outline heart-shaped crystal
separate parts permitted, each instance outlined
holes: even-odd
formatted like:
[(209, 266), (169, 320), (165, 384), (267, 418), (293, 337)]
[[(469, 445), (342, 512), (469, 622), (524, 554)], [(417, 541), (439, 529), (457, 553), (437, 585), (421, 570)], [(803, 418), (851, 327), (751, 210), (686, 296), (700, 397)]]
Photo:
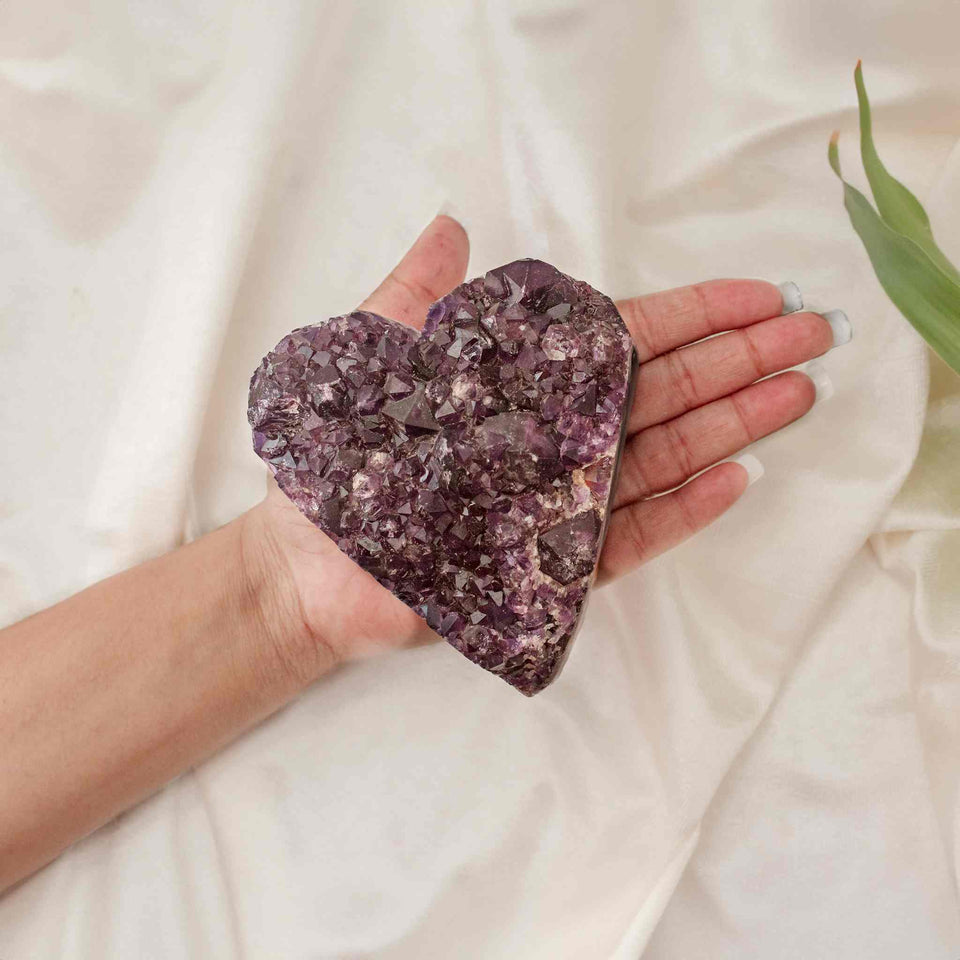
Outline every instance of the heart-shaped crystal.
[(367, 312), (357, 312), (289, 333), (263, 360), (251, 380), (248, 412), (257, 452), (304, 515), (463, 654), (530, 696), (557, 677), (578, 626), (602, 545), (636, 365), (636, 353), (612, 300), (538, 260), (518, 260), (462, 285), (430, 307), (423, 332)]

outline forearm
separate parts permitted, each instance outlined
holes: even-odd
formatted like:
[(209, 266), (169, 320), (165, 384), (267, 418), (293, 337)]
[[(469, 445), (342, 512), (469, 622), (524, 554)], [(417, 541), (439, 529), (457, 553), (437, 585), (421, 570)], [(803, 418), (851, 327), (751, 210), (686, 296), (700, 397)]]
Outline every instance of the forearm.
[(294, 594), (284, 594), (271, 574), (268, 559), (245, 543), (245, 516), (192, 544), (102, 582), (53, 607), (0, 632), (0, 891), (49, 861), (64, 848), (152, 792), (282, 705), (333, 663), (302, 627)]

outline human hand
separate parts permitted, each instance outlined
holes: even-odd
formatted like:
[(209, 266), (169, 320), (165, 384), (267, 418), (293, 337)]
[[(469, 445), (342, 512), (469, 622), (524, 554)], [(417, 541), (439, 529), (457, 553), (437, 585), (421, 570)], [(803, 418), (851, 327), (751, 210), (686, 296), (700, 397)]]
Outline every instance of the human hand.
[[(274, 710), (332, 667), (376, 648), (408, 646), (436, 638), (423, 621), (316, 529), (273, 483), (265, 500), (240, 518), (179, 549), (109, 578), (2, 631), (0, 642), (0, 729), (14, 729), (0, 761), (0, 892), (53, 858), (64, 848), (194, 765)], [(738, 463), (712, 464), (800, 416), (812, 405), (815, 393), (811, 379), (794, 371), (754, 381), (827, 351), (834, 340), (827, 320), (811, 312), (779, 317), (782, 305), (778, 287), (761, 281), (720, 280), (624, 301), (618, 305), (639, 351), (641, 365), (609, 530), (600, 561), (600, 577), (613, 580), (717, 519), (741, 495), (749, 479)], [(431, 303), (463, 281), (468, 259), (467, 235), (454, 219), (438, 217), (362, 308), (419, 327)]]
[[(608, 532), (600, 560), (599, 583), (615, 579), (693, 535), (723, 514), (741, 495), (750, 481), (741, 464), (718, 462), (802, 416), (815, 402), (815, 386), (804, 373), (783, 370), (827, 352), (835, 340), (830, 323), (817, 313), (799, 312), (782, 316), (782, 294), (775, 284), (754, 280), (714, 280), (621, 301), (617, 305), (636, 345), (640, 366)], [(266, 500), (244, 516), (244, 552), (253, 570), (272, 585), (264, 616), (283, 656), (311, 676), (375, 648), (411, 646), (437, 638), (421, 618), (340, 551), (334, 542), (312, 525), (271, 480)], [(454, 219), (440, 215), (429, 225), (395, 269), (359, 308), (415, 326), (422, 326), (429, 305), (465, 279), (469, 248), (466, 233)]]

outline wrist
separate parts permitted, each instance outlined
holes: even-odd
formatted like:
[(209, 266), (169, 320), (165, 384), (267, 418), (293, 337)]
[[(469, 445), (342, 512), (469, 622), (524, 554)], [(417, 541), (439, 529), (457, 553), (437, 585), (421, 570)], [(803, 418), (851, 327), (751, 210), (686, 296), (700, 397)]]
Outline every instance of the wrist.
[(243, 587), (256, 618), (259, 641), (273, 658), (276, 668), (288, 676), (296, 686), (305, 687), (336, 666), (339, 661), (331, 646), (311, 628), (305, 615), (300, 595), (283, 551), (272, 532), (265, 516), (264, 504), (260, 504), (239, 517), (237, 544)]

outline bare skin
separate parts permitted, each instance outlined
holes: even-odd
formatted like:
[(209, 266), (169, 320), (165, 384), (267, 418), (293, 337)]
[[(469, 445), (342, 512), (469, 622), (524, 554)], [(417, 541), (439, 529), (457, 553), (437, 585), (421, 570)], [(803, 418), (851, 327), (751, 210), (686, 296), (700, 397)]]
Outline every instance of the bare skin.
[[(416, 645), (437, 639), (420, 618), (355, 565), (301, 515), (271, 481), (266, 500), (224, 527), (171, 553), (113, 577), (0, 632), (0, 891), (9, 887), (56, 857), (65, 848), (206, 758), (337, 666), (380, 650)], [(640, 353), (641, 367), (618, 489), (599, 572), (602, 582), (620, 577), (711, 523), (735, 502), (747, 486), (747, 473), (739, 464), (717, 462), (805, 414), (815, 401), (811, 379), (795, 371), (756, 381), (824, 353), (833, 345), (829, 324), (816, 313), (796, 313), (781, 318), (782, 300), (776, 285), (754, 280), (715, 280), (623, 301), (618, 305)], [(468, 237), (456, 220), (437, 217), (362, 307), (419, 327), (429, 304), (465, 279)]]

